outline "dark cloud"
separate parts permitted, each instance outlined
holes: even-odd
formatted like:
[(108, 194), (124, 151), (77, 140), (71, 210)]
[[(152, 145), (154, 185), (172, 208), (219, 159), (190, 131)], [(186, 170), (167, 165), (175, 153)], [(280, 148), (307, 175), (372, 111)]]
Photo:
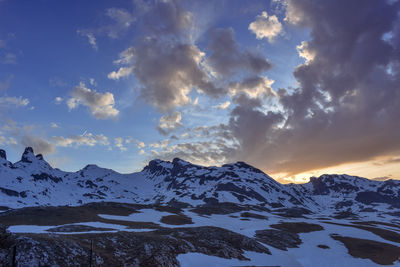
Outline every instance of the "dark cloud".
[(391, 158), (384, 163), (390, 163), (388, 164), (393, 163), (400, 163), (400, 157), (393, 157)]
[(246, 93), (249, 97), (254, 98), (265, 98), (277, 95), (271, 86), (274, 81), (270, 80), (267, 77), (253, 76), (245, 78), (239, 82), (231, 82), (229, 85), (229, 92), (234, 96), (242, 93)]
[(321, 168), (343, 163), (368, 160), (375, 157), (389, 154), (400, 150), (400, 125), (398, 121), (400, 114), (400, 98), (399, 47), (392, 42), (384, 40), (383, 35), (391, 31), (391, 40), (398, 38), (399, 33), (393, 31), (399, 12), (399, 1), (391, 5), (384, 1), (325, 1), (302, 0), (288, 2), (287, 22), (311, 28), (311, 40), (303, 47), (312, 57), (304, 64), (295, 69), (294, 74), (300, 86), (294, 90), (279, 90), (279, 96), (283, 110), (280, 114), (257, 111), (258, 104), (241, 99), (238, 106), (232, 113), (231, 125), (236, 138), (240, 141), (242, 151), (239, 156), (268, 171), (277, 172), (283, 171), (293, 174), (317, 168)]
[(144, 18), (144, 25), (146, 28), (147, 32), (149, 32), (157, 34), (161, 34), (162, 36), (169, 35), (173, 36), (174, 38), (178, 38), (182, 37), (182, 33), (194, 26), (193, 15), (192, 13), (184, 9), (181, 4), (181, 1), (172, 0), (170, 1), (156, 1), (152, 6), (146, 5), (146, 11)]
[(46, 154), (50, 154), (55, 152), (55, 145), (50, 142), (46, 140), (46, 138), (41, 136), (34, 133), (35, 126), (31, 125), (19, 125), (13, 120), (10, 119), (6, 121), (2, 121), (2, 125), (0, 131), (8, 135), (8, 139), (7, 143), (13, 145), (19, 145), (25, 147), (29, 146), (33, 148), (36, 153)]
[(253, 51), (242, 49), (235, 40), (233, 29), (212, 29), (208, 31), (210, 41), (204, 53), (193, 40), (194, 14), (184, 9), (179, 1), (164, 1), (141, 5), (141, 18), (136, 22), (145, 26), (142, 34), (118, 61), (127, 68), (115, 73), (115, 78), (133, 74), (140, 84), (140, 95), (160, 111), (171, 113), (174, 108), (191, 103), (189, 94), (194, 88), (211, 97), (230, 95), (235, 105), (232, 109), (229, 122), (225, 125), (214, 126), (220, 130), (211, 131), (209, 127), (194, 129), (186, 136), (204, 138), (209, 140), (166, 146), (160, 155), (165, 158), (178, 156), (197, 162), (219, 162), (237, 160), (245, 160), (269, 172), (286, 172), (290, 174), (352, 162), (366, 161), (381, 156), (393, 155), (400, 151), (400, 124), (397, 120), (400, 116), (400, 28), (399, 1), (390, 3), (382, 0), (360, 1), (349, 1), (289, 0), (285, 2), (287, 12), (285, 20), (286, 27), (304, 27), (310, 30), (310, 40), (298, 44), (299, 55), (306, 60), (292, 72), (298, 83), (298, 88), (281, 88), (275, 92), (271, 87), (273, 81), (264, 75), (272, 66), (263, 56)]
[(190, 103), (189, 93), (194, 87), (200, 91), (209, 95), (214, 96), (222, 95), (225, 89), (215, 87), (213, 83), (209, 81), (207, 73), (199, 66), (202, 60), (204, 55), (195, 45), (187, 44), (173, 44), (169, 45), (154, 39), (149, 39), (144, 41), (136, 48), (135, 61), (133, 68), (133, 73), (142, 85), (141, 91), (142, 96), (161, 111), (172, 110), (170, 109)]
[(271, 63), (266, 60), (263, 56), (247, 50), (241, 51), (234, 37), (234, 32), (232, 28), (227, 29), (215, 29), (211, 31), (211, 37), (209, 46), (210, 54), (208, 62), (216, 72), (224, 77), (232, 75), (240, 71), (250, 72), (257, 74), (261, 72), (266, 71), (271, 68)]
[(135, 77), (140, 83), (140, 91), (143, 98), (157, 108), (161, 112), (173, 110), (175, 107), (189, 104), (191, 100), (188, 95), (194, 88), (205, 94), (215, 97), (225, 94), (226, 90), (216, 86), (211, 82), (208, 74), (202, 65), (204, 59), (205, 53), (198, 48), (193, 42), (191, 32), (193, 28), (193, 14), (183, 8), (179, 1), (157, 1), (151, 5), (145, 4), (140, 5), (141, 15), (137, 22), (144, 26), (144, 32), (135, 42), (134, 46), (130, 47), (117, 62), (128, 66), (108, 77), (113, 78), (117, 78), (128, 75), (132, 72)]
[(21, 137), (20, 144), (26, 147), (32, 147), (36, 153), (44, 154), (44, 155), (52, 153), (55, 151), (55, 145), (41, 138), (29, 135), (26, 135)]

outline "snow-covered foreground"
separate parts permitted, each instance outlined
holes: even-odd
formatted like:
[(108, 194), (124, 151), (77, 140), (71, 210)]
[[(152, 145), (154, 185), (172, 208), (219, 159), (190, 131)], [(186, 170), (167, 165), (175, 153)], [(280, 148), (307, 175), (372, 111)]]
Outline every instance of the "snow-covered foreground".
[[(147, 208), (126, 216), (99, 214), (100, 218), (116, 221), (141, 222), (153, 222), (165, 228), (212, 226), (222, 228), (253, 238), (257, 230), (271, 229), (270, 225), (285, 222), (306, 222), (322, 226), (324, 230), (298, 234), (302, 241), (298, 248), (290, 248), (286, 251), (262, 244), (270, 250), (272, 255), (248, 251), (243, 254), (249, 261), (222, 258), (199, 253), (192, 253), (180, 254), (177, 258), (181, 266), (222, 266), (261, 265), (298, 266), (310, 267), (319, 266), (358, 266), (362, 267), (377, 266), (372, 260), (356, 258), (349, 254), (347, 249), (342, 243), (331, 238), (331, 234), (377, 241), (398, 246), (398, 243), (387, 240), (369, 231), (346, 226), (334, 225), (316, 218), (286, 218), (264, 211), (252, 211), (253, 214), (265, 216), (267, 218), (243, 218), (242, 212), (238, 212), (224, 215), (200, 215), (185, 208), (182, 213), (192, 219), (193, 224), (173, 225), (160, 222), (163, 216), (175, 215), (173, 213)], [(83, 222), (72, 224), (110, 229), (105, 231), (61, 232), (55, 232), (59, 234), (114, 233), (119, 231), (132, 232), (139, 232), (152, 231), (156, 229), (132, 229), (120, 224), (97, 222)], [(16, 225), (7, 229), (14, 233), (49, 233), (47, 230), (64, 225), (52, 226)], [(352, 223), (347, 220), (330, 220), (329, 222), (344, 224)], [(399, 232), (400, 229), (387, 226), (386, 229)], [(317, 246), (324, 245), (330, 248), (324, 249)], [(400, 266), (399, 262), (396, 266)]]
[(73, 225), (76, 226), (89, 226), (95, 228), (108, 228), (113, 230), (105, 230), (81, 231), (77, 232), (71, 231), (66, 232), (62, 231), (48, 231), (51, 229), (58, 227), (67, 226), (67, 225), (46, 226), (30, 225), (18, 225), (10, 226), (7, 230), (13, 233), (26, 233), (47, 234), (51, 233), (64, 234), (85, 234), (92, 233), (90, 234), (99, 233), (114, 233), (119, 231), (136, 232), (142, 232), (151, 231), (154, 229), (131, 229), (126, 226), (122, 225), (105, 223), (99, 222), (81, 222), (83, 223), (68, 224), (68, 226)]

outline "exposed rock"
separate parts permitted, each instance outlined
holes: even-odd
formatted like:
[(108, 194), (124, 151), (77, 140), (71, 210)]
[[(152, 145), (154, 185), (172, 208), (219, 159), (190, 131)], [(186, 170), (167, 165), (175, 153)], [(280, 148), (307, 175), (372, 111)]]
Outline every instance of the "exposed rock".
[(315, 231), (319, 231), (324, 230), (324, 228), (318, 224), (309, 223), (303, 222), (280, 222), (282, 223), (274, 224), (270, 225), (270, 227), (284, 231), (285, 231), (298, 234), (299, 233), (307, 233)]
[(34, 151), (33, 153), (33, 148), (31, 147), (26, 147), (21, 158), (22, 163), (23, 162), (32, 163), (32, 159), (35, 158)]
[(267, 230), (257, 230), (255, 236), (257, 240), (263, 243), (282, 250), (287, 250), (287, 248), (297, 248), (302, 242), (302, 240), (300, 239), (298, 234), (279, 230), (269, 229), (265, 229)]
[(3, 160), (7, 160), (6, 151), (2, 149), (0, 149), (0, 158), (5, 159)]
[(345, 245), (348, 250), (349, 254), (356, 258), (369, 259), (378, 264), (385, 265), (391, 265), (395, 263), (400, 257), (400, 247), (390, 244), (371, 240), (348, 237), (332, 234), (331, 237), (336, 240), (341, 242)]
[[(97, 234), (63, 235), (42, 235), (38, 234), (20, 235), (17, 239), (17, 258), (18, 266), (48, 265), (53, 266), (88, 266), (89, 260), (90, 243), (93, 242), (93, 265), (112, 266), (179, 266), (176, 256), (183, 253), (194, 252), (230, 259), (234, 258), (242, 260), (248, 260), (243, 254), (244, 250), (270, 254), (269, 250), (253, 239), (224, 229), (213, 227), (196, 227), (194, 228), (186, 228), (164, 229), (158, 231), (137, 233), (131, 232), (124, 232)], [(0, 261), (7, 263), (9, 258), (0, 258)]]

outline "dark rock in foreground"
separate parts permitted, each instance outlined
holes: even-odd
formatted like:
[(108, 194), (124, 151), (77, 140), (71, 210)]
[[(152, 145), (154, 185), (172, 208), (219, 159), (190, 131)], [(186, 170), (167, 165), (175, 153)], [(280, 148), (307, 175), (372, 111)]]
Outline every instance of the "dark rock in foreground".
[(302, 240), (300, 239), (298, 234), (279, 230), (269, 229), (265, 229), (267, 230), (257, 230), (255, 236), (257, 240), (263, 243), (282, 250), (287, 250), (287, 248), (297, 248), (302, 242)]

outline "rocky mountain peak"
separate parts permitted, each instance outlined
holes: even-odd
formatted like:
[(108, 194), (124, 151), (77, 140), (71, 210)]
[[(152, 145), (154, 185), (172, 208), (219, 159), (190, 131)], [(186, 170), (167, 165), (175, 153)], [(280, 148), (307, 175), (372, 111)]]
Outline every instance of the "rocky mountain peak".
[(101, 168), (97, 165), (95, 164), (90, 164), (86, 165), (83, 169), (84, 170), (97, 169)]
[(37, 154), (36, 157), (38, 160), (44, 160), (43, 155), (41, 154)]
[(23, 162), (25, 162), (32, 163), (35, 158), (36, 158), (34, 154), (33, 149), (32, 147), (26, 147), (22, 155), (21, 160)]
[(172, 162), (174, 166), (175, 165), (192, 165), (191, 163), (186, 161), (179, 158), (174, 158)]
[(7, 160), (6, 153), (6, 151), (2, 149), (0, 149), (0, 158), (1, 158), (5, 160)]
[(169, 162), (158, 159), (154, 159), (149, 162), (147, 166), (144, 167), (143, 171), (147, 171), (154, 174), (165, 174), (169, 172), (173, 167), (173, 166), (174, 165)]

